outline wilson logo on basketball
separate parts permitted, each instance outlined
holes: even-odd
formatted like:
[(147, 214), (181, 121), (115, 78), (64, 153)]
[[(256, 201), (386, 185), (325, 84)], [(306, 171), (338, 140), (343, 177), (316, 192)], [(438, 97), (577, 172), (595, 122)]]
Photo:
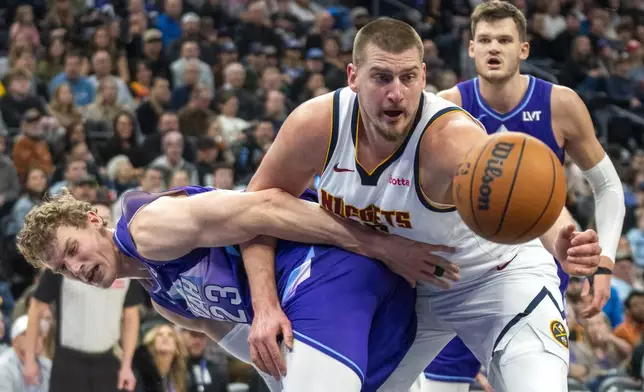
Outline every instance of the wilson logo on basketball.
[(503, 165), (505, 161), (509, 156), (515, 145), (514, 143), (500, 142), (494, 146), (491, 154), (494, 158), (487, 159), (487, 164), (482, 179), (482, 183), (479, 188), (478, 207), (479, 210), (489, 210), (490, 196), (492, 192), (492, 186), (491, 186), (495, 179), (501, 177), (503, 174)]

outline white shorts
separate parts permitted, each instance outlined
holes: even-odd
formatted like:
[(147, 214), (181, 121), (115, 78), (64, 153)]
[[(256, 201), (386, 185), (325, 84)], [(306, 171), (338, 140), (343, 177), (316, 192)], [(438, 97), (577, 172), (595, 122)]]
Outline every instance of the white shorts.
[[(559, 279), (554, 259), (542, 246), (525, 245), (505, 268), (494, 268), (475, 280), (458, 284), (448, 290), (424, 286), (418, 290), (417, 312), (418, 316), (418, 330), (414, 344), (396, 370), (379, 390), (387, 392), (407, 392), (418, 376), (448, 342), (457, 334), (485, 367), (490, 369), (490, 382), (497, 391), (509, 390), (558, 392), (565, 391), (569, 353), (562, 295), (559, 289)], [(524, 369), (522, 375), (509, 383), (506, 369), (514, 368), (521, 354), (518, 350), (531, 353), (531, 364)], [(506, 389), (511, 383), (516, 389)], [(550, 373), (543, 373), (547, 368)]]
[(409, 392), (469, 392), (470, 388), (470, 383), (437, 381), (428, 379), (422, 373), (414, 383)]

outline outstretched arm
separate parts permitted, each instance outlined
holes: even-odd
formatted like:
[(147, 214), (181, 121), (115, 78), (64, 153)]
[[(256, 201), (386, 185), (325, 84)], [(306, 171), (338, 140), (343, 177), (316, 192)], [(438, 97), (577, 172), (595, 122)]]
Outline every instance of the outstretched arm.
[(258, 192), (213, 191), (187, 197), (162, 197), (141, 209), (131, 222), (130, 231), (139, 252), (144, 257), (152, 260), (165, 261), (176, 259), (197, 248), (227, 246), (248, 241), (260, 235), (267, 235), (298, 242), (332, 244), (368, 256), (375, 253), (386, 234), (380, 233), (354, 222), (342, 222), (316, 204), (299, 199), (281, 190), (272, 189)]

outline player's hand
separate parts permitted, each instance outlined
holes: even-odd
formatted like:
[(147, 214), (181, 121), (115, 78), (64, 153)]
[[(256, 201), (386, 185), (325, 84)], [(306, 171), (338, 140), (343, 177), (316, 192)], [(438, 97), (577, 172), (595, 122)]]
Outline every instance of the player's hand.
[(583, 232), (577, 232), (574, 224), (570, 224), (560, 230), (555, 246), (556, 255), (564, 271), (569, 275), (581, 277), (593, 275), (596, 271), (600, 261), (601, 247), (599, 246), (597, 233), (593, 230), (587, 230)]
[(460, 280), (459, 267), (435, 253), (453, 253), (456, 249), (440, 245), (431, 245), (410, 240), (400, 236), (390, 235), (379, 239), (379, 243), (370, 250), (374, 253), (368, 256), (382, 261), (393, 271), (406, 279), (414, 287), (417, 281), (422, 281), (433, 284), (445, 289), (451, 286), (450, 281), (456, 281)]
[[(611, 295), (611, 274), (598, 274), (593, 276), (593, 284), (592, 289), (588, 278), (584, 283), (584, 286), (582, 290), (582, 302), (584, 306), (581, 311), (582, 318), (590, 318), (601, 312)], [(609, 258), (605, 256), (600, 256), (600, 265), (612, 269), (613, 261)]]
[(284, 343), (289, 350), (292, 350), (294, 337), (291, 324), (279, 305), (275, 306), (266, 306), (259, 309), (255, 309), (255, 313), (248, 340), (250, 347), (250, 355), (253, 362), (259, 369), (265, 373), (272, 375), (278, 382), (287, 372), (285, 360), (282, 356), (278, 340), (278, 336), (282, 335)]
[(483, 373), (479, 372), (476, 377), (476, 380), (484, 391), (487, 392), (494, 392), (494, 390), (489, 382), (487, 378)]
[(38, 365), (34, 359), (30, 360), (26, 358), (23, 365), (23, 375), (25, 382), (29, 385), (39, 385), (41, 381), (40, 373)]
[(122, 366), (119, 371), (118, 378), (117, 389), (120, 391), (130, 391), (130, 392), (134, 391), (136, 384), (136, 379), (132, 370), (131, 366)]

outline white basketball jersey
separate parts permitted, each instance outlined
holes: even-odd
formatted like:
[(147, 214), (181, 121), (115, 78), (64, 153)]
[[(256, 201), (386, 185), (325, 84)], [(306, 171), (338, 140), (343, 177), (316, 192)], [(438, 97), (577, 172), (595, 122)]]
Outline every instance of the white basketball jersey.
[(461, 272), (461, 282), (466, 282), (479, 276), (491, 269), (509, 262), (517, 254), (518, 246), (497, 245), (474, 234), (461, 219), (454, 206), (442, 205), (431, 201), (424, 194), (418, 181), (419, 165), (419, 142), (425, 131), (443, 114), (462, 109), (434, 94), (423, 92), (413, 129), (395, 152), (371, 172), (364, 169), (357, 160), (359, 110), (357, 95), (347, 87), (334, 93), (332, 133), (325, 164), (318, 188), (320, 205), (339, 216), (353, 219), (381, 230), (421, 242), (455, 247), (456, 253), (440, 255), (460, 266)]

